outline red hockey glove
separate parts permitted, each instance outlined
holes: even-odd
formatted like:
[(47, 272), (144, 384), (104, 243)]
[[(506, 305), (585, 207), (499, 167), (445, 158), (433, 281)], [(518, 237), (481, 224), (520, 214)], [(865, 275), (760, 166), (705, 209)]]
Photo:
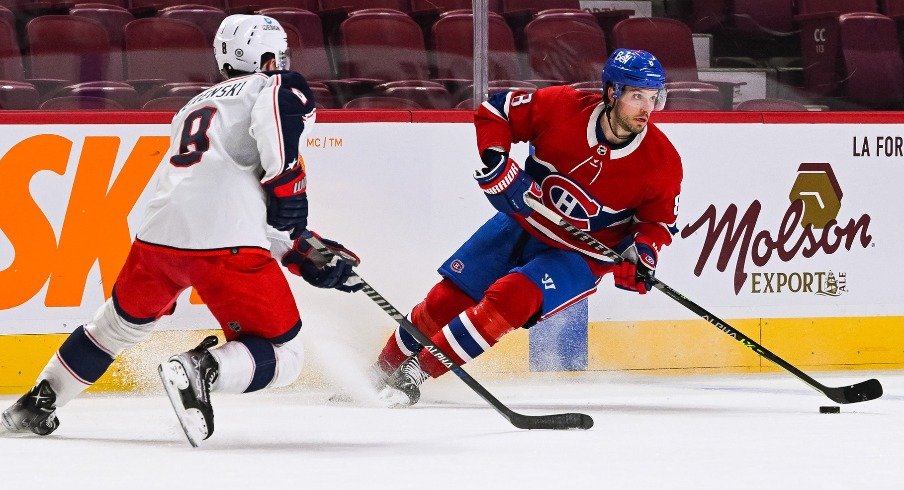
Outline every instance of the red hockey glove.
[(483, 159), (485, 164), (484, 168), (475, 172), (474, 177), (490, 202), (497, 210), (510, 215), (516, 214), (526, 217), (532, 214), (533, 210), (525, 203), (525, 194), (529, 193), (539, 200), (542, 194), (540, 189), (536, 182), (517, 165), (506, 153), (488, 148), (484, 153)]
[(356, 292), (363, 288), (363, 284), (358, 276), (354, 273), (353, 267), (361, 263), (359, 257), (339, 243), (319, 236), (315, 234), (333, 254), (331, 257), (324, 257), (303, 239), (294, 240), (293, 247), (282, 257), (281, 262), (290, 272), (301, 277), (316, 287), (337, 289), (344, 292)]
[(635, 242), (633, 247), (636, 251), (636, 258), (633, 253), (622, 254), (627, 257), (613, 268), (615, 287), (644, 294), (653, 288), (653, 281), (657, 260), (657, 253), (651, 245), (643, 242)]
[(296, 164), (296, 166), (268, 182), (262, 184), (267, 196), (267, 223), (280, 231), (290, 231), (293, 239), (297, 238), (305, 229), (307, 225), (308, 207), (306, 192), (306, 176), (300, 165)]

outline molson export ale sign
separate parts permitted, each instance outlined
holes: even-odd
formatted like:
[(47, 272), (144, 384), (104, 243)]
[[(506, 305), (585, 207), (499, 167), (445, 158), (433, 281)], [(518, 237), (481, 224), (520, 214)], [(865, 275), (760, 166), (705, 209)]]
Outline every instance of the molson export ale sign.
[(762, 268), (775, 261), (789, 262), (797, 258), (811, 258), (818, 254), (831, 255), (856, 248), (866, 248), (873, 242), (869, 230), (871, 218), (868, 214), (852, 217), (841, 214), (843, 194), (842, 189), (829, 163), (802, 163), (789, 193), (789, 204), (779, 222), (762, 222), (763, 203), (756, 199), (743, 210), (734, 202), (721, 212), (712, 204), (694, 221), (682, 228), (681, 237), (686, 238), (696, 233), (704, 233), (704, 242), (694, 268), (694, 274), (699, 277), (707, 263), (712, 259), (720, 272), (732, 269), (734, 291), (737, 296), (743, 290), (756, 294), (783, 293), (808, 293), (825, 296), (837, 296), (846, 291), (846, 272), (826, 270), (790, 272), (747, 272), (750, 265)]

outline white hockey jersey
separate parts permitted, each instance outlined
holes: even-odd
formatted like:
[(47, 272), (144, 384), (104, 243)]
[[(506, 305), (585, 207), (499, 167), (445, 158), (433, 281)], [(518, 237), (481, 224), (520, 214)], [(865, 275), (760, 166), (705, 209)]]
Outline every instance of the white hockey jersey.
[(137, 240), (179, 249), (206, 250), (251, 246), (269, 249), (265, 191), (261, 185), (297, 165), (305, 165), (298, 151), (302, 137), (315, 123), (316, 111), (312, 94), (303, 78), (295, 72), (274, 72), (269, 74), (259, 73), (230, 79), (208, 89), (193, 98), (175, 116), (171, 124), (171, 144), (163, 163), (155, 195), (149, 204), (143, 223), (137, 234)]

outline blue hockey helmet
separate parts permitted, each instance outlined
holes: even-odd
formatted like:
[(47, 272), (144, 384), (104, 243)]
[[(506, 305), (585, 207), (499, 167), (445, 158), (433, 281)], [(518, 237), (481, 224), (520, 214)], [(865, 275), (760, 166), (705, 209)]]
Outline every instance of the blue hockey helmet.
[(611, 54), (602, 71), (602, 80), (604, 91), (608, 88), (608, 84), (612, 84), (614, 91), (614, 98), (619, 98), (625, 85), (645, 89), (652, 89), (660, 91), (661, 95), (657, 96), (656, 109), (662, 109), (665, 102), (665, 84), (666, 78), (664, 70), (659, 60), (653, 55), (647, 51), (618, 48)]

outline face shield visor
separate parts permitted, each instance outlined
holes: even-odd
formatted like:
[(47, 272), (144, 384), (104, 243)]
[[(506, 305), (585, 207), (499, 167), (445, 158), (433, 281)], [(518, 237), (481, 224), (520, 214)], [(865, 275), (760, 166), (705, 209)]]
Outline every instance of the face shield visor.
[(620, 93), (615, 94), (615, 98), (620, 102), (628, 106), (639, 109), (645, 107), (649, 112), (662, 110), (665, 106), (667, 93), (665, 89), (649, 89), (629, 86), (621, 87)]

